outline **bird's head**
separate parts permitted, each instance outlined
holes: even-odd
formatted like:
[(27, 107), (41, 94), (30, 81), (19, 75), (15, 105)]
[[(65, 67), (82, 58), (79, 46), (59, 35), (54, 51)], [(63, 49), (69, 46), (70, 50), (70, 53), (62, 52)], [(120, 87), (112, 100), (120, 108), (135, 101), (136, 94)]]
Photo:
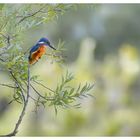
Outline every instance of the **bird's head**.
[(48, 46), (53, 49), (56, 50), (50, 43), (48, 39), (43, 37), (43, 38), (40, 39), (37, 44), (42, 45)]

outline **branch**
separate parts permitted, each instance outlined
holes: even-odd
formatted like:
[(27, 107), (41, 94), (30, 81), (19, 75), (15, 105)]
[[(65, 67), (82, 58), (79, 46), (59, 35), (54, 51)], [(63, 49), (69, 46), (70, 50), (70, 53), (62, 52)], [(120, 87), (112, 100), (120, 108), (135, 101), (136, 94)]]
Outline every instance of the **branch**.
[(7, 47), (10, 46), (10, 39), (11, 41), (10, 35), (6, 34), (6, 36), (4, 33), (0, 32), (0, 36), (1, 35), (6, 39), (7, 43)]
[(6, 61), (1, 58), (0, 59), (0, 60), (0, 61), (4, 62)]
[(30, 95), (30, 73), (29, 64), (28, 66), (28, 77), (27, 84), (28, 82), (27, 89), (27, 96), (25, 101), (24, 104), (22, 111), (17, 122), (13, 131), (14, 132), (9, 133), (11, 134), (3, 135), (4, 136), (15, 136), (17, 134), (18, 130), (19, 127), (22, 121), (26, 111), (29, 99)]
[(54, 93), (55, 93), (55, 91), (47, 87), (41, 83), (34, 80), (32, 81), (34, 82), (39, 85), (40, 85), (50, 91)]
[(22, 97), (25, 104), (25, 98), (24, 94), (22, 90), (24, 90), (24, 88), (20, 85), (18, 81), (14, 75), (11, 69), (9, 67), (9, 71), (11, 75), (20, 89), (21, 91)]
[[(17, 99), (21, 98), (19, 97), (16, 98), (11, 100), (8, 104), (9, 105), (14, 101)], [(23, 104), (21, 102), (17, 100), (18, 103)]]
[(46, 97), (41, 95), (33, 86), (34, 85), (30, 85), (35, 92), (36, 92), (38, 96), (46, 100), (54, 100), (54, 98), (46, 98)]
[(6, 84), (0, 84), (1, 86), (5, 86), (11, 88), (17, 88), (17, 87)]
[(20, 20), (17, 24), (17, 25), (24, 21), (26, 19), (34, 16), (40, 12), (41, 12), (41, 11), (44, 7), (44, 6), (40, 8), (40, 9), (33, 13), (26, 16), (25, 16), (21, 19)]

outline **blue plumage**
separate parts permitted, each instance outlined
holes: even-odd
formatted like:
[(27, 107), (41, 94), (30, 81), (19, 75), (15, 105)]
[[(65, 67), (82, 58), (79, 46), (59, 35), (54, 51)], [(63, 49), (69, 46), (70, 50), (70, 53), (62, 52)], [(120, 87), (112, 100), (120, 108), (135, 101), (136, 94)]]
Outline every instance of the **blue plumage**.
[(38, 42), (39, 44), (39, 42), (43, 42), (49, 44), (50, 44), (49, 40), (46, 38), (42, 37)]
[(32, 53), (36, 51), (37, 51), (40, 46), (39, 43), (37, 46), (37, 44), (31, 48), (30, 53)]

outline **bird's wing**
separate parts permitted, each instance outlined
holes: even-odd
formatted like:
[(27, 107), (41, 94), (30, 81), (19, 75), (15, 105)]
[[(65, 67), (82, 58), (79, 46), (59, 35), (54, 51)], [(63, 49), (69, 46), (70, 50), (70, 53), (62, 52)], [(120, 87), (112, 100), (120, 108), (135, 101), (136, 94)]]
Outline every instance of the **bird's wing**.
[(30, 51), (29, 58), (30, 60), (32, 55), (32, 54), (36, 52), (40, 46), (38, 45), (36, 45), (32, 47)]
[(40, 46), (38, 45), (36, 45), (32, 47), (30, 51), (30, 53), (33, 53), (37, 51)]

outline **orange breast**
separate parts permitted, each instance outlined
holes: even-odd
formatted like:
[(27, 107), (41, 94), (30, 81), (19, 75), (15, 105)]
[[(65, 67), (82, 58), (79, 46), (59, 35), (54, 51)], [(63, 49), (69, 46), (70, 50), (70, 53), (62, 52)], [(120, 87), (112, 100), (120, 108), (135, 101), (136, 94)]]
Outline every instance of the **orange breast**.
[(46, 50), (46, 46), (42, 45), (43, 46), (40, 46), (38, 50), (33, 53), (32, 52), (31, 59), (29, 62), (30, 64), (34, 64), (37, 60), (38, 62), (38, 58), (39, 60), (42, 56), (43, 55), (45, 54)]

